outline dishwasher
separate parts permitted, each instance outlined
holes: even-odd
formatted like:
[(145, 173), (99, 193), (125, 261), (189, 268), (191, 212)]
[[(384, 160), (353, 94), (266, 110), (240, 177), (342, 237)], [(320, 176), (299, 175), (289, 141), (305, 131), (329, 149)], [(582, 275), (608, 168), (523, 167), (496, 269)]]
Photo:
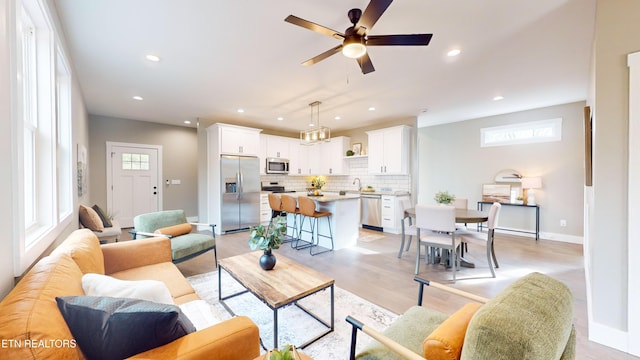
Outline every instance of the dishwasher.
[(361, 194), (360, 198), (361, 200), (361, 223), (363, 228), (367, 228), (382, 231), (381, 210), (381, 195), (375, 194)]

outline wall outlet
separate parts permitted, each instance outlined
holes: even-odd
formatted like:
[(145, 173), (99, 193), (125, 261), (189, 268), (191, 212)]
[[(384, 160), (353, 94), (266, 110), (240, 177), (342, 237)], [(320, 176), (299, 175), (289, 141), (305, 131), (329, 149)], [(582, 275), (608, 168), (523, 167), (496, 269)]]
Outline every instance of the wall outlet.
[(565, 219), (561, 219), (560, 222), (560, 226), (562, 227), (566, 227), (567, 225), (567, 221)]

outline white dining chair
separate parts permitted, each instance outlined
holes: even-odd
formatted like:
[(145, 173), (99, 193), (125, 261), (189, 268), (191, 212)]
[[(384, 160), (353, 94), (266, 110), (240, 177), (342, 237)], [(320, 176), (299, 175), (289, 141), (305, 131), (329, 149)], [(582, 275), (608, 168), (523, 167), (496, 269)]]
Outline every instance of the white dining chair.
[[(415, 270), (415, 275), (419, 274), (419, 270), (421, 255), (421, 247), (425, 246), (425, 257), (428, 264), (433, 257), (433, 250), (437, 248), (444, 250), (448, 250), (449, 260), (453, 273), (453, 282), (456, 282), (456, 272), (459, 265), (459, 259), (458, 252), (460, 241), (456, 233), (455, 218), (455, 207), (451, 206), (427, 205), (421, 205), (419, 204), (415, 206), (416, 216), (415, 223), (418, 242), (418, 247)], [(443, 250), (442, 254), (446, 253)]]
[(486, 250), (487, 262), (493, 278), (497, 277), (496, 276), (494, 268), (498, 268), (499, 266), (495, 253), (494, 246), (494, 239), (495, 229), (498, 225), (499, 216), (501, 208), (501, 204), (494, 201), (489, 211), (487, 225), (487, 234), (480, 232), (460, 230), (456, 232), (465, 246), (469, 242), (477, 242), (486, 246)]
[[(410, 247), (413, 236), (417, 236), (417, 230), (415, 225), (411, 216), (406, 216), (405, 211), (413, 207), (411, 203), (411, 199), (408, 198), (401, 201), (403, 216), (401, 225), (402, 231), (401, 243), (400, 248), (398, 254), (398, 258), (401, 258), (403, 251), (408, 251)], [(405, 240), (407, 235), (409, 237), (405, 248)]]

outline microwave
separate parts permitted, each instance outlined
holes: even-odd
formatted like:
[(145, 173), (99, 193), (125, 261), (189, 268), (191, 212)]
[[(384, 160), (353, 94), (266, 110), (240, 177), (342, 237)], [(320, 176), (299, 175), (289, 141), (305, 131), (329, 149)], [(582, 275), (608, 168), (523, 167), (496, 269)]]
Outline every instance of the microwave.
[(280, 158), (266, 158), (266, 174), (289, 174), (289, 160)]

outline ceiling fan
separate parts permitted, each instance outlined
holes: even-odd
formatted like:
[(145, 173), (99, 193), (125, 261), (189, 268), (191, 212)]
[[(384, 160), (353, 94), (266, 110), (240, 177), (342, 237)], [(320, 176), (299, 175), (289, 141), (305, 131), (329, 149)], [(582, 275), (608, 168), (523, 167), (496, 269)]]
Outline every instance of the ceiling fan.
[(347, 57), (356, 59), (364, 75), (365, 74), (376, 71), (367, 52), (367, 46), (425, 46), (429, 44), (433, 34), (376, 35), (368, 34), (374, 25), (394, 0), (371, 0), (364, 12), (356, 8), (348, 11), (348, 18), (353, 25), (345, 30), (344, 34), (326, 27), (300, 18), (293, 15), (288, 16), (285, 21), (305, 28), (343, 41), (341, 44), (314, 57), (304, 62), (303, 65), (309, 66), (321, 61), (341, 51)]

